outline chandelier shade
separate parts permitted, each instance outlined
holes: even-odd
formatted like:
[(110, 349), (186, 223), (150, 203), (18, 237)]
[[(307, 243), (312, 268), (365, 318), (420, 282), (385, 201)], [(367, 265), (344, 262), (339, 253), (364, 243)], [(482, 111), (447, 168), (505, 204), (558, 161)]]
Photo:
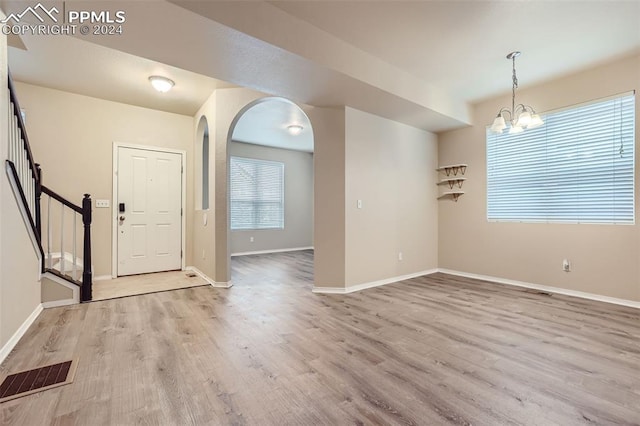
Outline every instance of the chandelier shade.
[(515, 66), (515, 60), (522, 52), (515, 51), (508, 54), (506, 58), (512, 60), (512, 100), (511, 109), (504, 107), (500, 109), (493, 122), (490, 128), (491, 132), (496, 133), (501, 133), (510, 126), (509, 133), (518, 133), (528, 129), (532, 129), (541, 126), (544, 122), (531, 106), (523, 104), (515, 104), (515, 92), (518, 87), (518, 83)]

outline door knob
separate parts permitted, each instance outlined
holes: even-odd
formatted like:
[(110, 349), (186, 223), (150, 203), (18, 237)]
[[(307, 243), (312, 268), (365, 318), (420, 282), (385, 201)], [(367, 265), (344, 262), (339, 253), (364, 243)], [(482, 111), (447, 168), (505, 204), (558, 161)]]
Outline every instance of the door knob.
[(125, 217), (124, 216), (120, 216), (119, 219), (120, 221), (124, 221), (125, 219)]

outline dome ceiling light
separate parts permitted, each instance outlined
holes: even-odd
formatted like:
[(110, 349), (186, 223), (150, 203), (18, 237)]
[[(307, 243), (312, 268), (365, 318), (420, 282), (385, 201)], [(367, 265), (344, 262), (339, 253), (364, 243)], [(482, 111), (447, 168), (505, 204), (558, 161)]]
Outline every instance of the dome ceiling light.
[(297, 124), (293, 124), (288, 126), (287, 125), (287, 129), (291, 135), (297, 135), (301, 133), (303, 129), (303, 126)]
[(149, 80), (154, 89), (161, 93), (165, 93), (169, 91), (175, 85), (174, 81), (168, 78), (160, 76), (149, 76)]

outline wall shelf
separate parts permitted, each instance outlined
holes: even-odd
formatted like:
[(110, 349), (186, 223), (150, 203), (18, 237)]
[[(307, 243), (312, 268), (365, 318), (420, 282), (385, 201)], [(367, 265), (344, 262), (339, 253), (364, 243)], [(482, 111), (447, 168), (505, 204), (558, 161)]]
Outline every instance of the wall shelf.
[(439, 172), (444, 172), (446, 176), (457, 176), (458, 174), (463, 175), (465, 174), (467, 166), (467, 164), (454, 164), (452, 165), (442, 166), (437, 169), (435, 169)]
[(444, 179), (438, 182), (437, 185), (448, 185), (451, 190), (454, 186), (458, 186), (456, 187), (461, 188), (466, 178), (462, 177), (456, 177), (454, 178), (450, 178)]
[(442, 199), (449, 198), (453, 199), (454, 202), (457, 202), (459, 197), (465, 193), (462, 191), (451, 191), (449, 192), (445, 192), (438, 197), (438, 199)]
[(455, 202), (457, 202), (459, 197), (465, 193), (461, 189), (466, 179), (463, 175), (465, 174), (468, 165), (460, 162), (459, 164), (455, 164), (437, 167), (438, 173), (442, 173), (446, 176), (436, 183), (436, 185), (441, 186), (448, 186), (449, 191), (442, 192), (438, 198), (439, 199), (451, 199)]

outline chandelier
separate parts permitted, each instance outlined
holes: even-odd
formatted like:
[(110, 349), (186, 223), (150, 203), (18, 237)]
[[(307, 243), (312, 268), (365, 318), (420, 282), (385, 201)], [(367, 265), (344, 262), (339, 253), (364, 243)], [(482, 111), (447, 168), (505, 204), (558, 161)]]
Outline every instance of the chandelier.
[(518, 83), (515, 66), (515, 60), (522, 52), (515, 51), (508, 54), (506, 58), (512, 60), (513, 67), (512, 80), (512, 100), (511, 109), (504, 107), (499, 111), (491, 126), (490, 130), (494, 133), (501, 133), (507, 126), (506, 116), (510, 125), (509, 133), (517, 133), (521, 132), (525, 129), (530, 129), (541, 126), (544, 122), (531, 106), (521, 104), (515, 105), (515, 94)]

